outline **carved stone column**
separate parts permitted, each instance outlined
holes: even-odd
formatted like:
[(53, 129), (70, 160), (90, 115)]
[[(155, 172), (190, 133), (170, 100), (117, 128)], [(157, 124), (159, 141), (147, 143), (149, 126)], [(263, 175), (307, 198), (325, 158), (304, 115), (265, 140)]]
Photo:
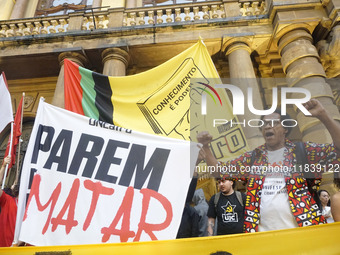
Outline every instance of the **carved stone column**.
[[(255, 109), (262, 110), (263, 106), (255, 73), (250, 55), (251, 49), (248, 44), (244, 41), (239, 40), (239, 41), (232, 40), (226, 42), (226, 49), (225, 53), (228, 59), (229, 65), (230, 76), (232, 84), (238, 86), (242, 91), (244, 96), (248, 94), (248, 87), (251, 87), (253, 91), (253, 103)], [(242, 125), (249, 147), (253, 149), (260, 145), (264, 143), (263, 137), (259, 129), (252, 127), (248, 126), (247, 122), (252, 119), (259, 119), (260, 116), (255, 115), (249, 111), (249, 107), (245, 106), (245, 115), (239, 115), (238, 118), (239, 122), (245, 122), (245, 125)]]
[[(281, 63), (286, 74), (286, 79), (289, 86), (300, 87), (304, 88), (310, 91), (313, 98), (317, 98), (334, 118), (340, 119), (340, 116), (336, 106), (333, 103), (333, 98), (331, 89), (325, 80), (326, 75), (322, 65), (316, 48), (312, 43), (313, 39), (310, 33), (303, 29), (297, 29), (286, 33), (279, 39), (278, 47), (281, 58)], [(324, 143), (333, 141), (321, 122), (315, 118), (307, 117), (302, 113), (298, 111), (297, 117), (303, 141), (310, 141)]]
[(13, 1), (1, 0), (0, 1), (0, 7), (1, 5), (0, 12), (0, 20), (6, 20), (10, 19), (10, 16), (14, 6), (14, 2)]
[(128, 65), (129, 59), (129, 54), (124, 50), (120, 48), (107, 48), (109, 49), (105, 49), (102, 53), (102, 59), (104, 67), (103, 70), (103, 74), (109, 76), (125, 76), (126, 74), (126, 69)]
[(55, 91), (54, 96), (52, 100), (52, 104), (59, 107), (64, 108), (64, 60), (67, 58), (81, 66), (84, 66), (87, 62), (87, 60), (85, 56), (79, 53), (73, 52), (64, 52), (59, 55), (58, 60), (60, 64), (60, 70), (57, 82)]
[(16, 2), (13, 9), (10, 19), (17, 19), (24, 18), (24, 14), (26, 10), (27, 6), (28, 0), (16, 0)]

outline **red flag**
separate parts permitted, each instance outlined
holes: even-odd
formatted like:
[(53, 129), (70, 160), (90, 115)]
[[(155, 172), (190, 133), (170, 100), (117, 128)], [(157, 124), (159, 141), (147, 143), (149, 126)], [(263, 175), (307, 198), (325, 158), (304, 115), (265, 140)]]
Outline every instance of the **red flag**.
[[(22, 133), (21, 130), (22, 110), (23, 97), (22, 97), (18, 106), (13, 125), (13, 137), (11, 155), (11, 163), (9, 164), (8, 169), (9, 169), (15, 164), (16, 152), (17, 145), (19, 144), (19, 140)], [(11, 137), (10, 135), (8, 142), (5, 154), (5, 158), (6, 157), (8, 156), (11, 142)]]

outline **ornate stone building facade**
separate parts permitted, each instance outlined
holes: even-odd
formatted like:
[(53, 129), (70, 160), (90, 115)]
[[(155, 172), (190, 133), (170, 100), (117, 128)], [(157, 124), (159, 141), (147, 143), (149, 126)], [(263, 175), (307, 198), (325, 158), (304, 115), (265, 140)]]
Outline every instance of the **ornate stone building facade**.
[[(258, 0), (254, 1), (234, 0), (205, 1), (195, 0), (114, 0), (80, 0), (76, 1), (56, 0), (0, 0), (0, 70), (5, 72), (13, 101), (13, 108), (16, 109), (22, 93), (26, 93), (24, 108), (24, 116), (23, 155), (25, 150), (36, 111), (39, 97), (44, 96), (47, 102), (63, 107), (63, 60), (68, 57), (80, 65), (97, 72), (113, 76), (129, 75), (141, 72), (156, 66), (176, 55), (196, 42), (199, 38), (203, 39), (222, 78), (231, 78), (243, 91), (252, 86), (256, 103), (258, 109), (271, 105), (273, 87), (289, 86), (306, 88), (311, 92), (313, 97), (318, 98), (334, 117), (340, 120), (340, 115), (338, 109), (340, 105), (339, 84), (336, 79), (340, 74), (340, 27), (339, 2), (334, 0)], [(323, 142), (331, 142), (331, 138), (317, 120), (305, 117), (291, 108), (290, 113), (299, 123), (299, 128), (292, 133), (291, 139), (296, 140)], [(245, 134), (251, 149), (263, 142), (260, 132), (245, 128)], [(9, 130), (0, 135), (1, 155), (3, 155)], [(331, 184), (332, 174), (326, 174), (323, 183), (329, 191), (333, 189)], [(251, 117), (251, 113), (246, 113), (245, 118)]]

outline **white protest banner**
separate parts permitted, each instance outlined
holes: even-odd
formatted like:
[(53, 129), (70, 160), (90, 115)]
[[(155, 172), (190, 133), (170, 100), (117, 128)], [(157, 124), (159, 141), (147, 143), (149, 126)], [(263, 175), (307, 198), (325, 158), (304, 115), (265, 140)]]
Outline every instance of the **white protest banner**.
[(4, 77), (4, 73), (3, 72), (0, 76), (0, 108), (1, 112), (0, 119), (0, 133), (2, 132), (4, 128), (8, 125), (9, 122), (13, 122), (13, 112), (12, 105), (11, 96), (9, 92), (7, 83)]
[(191, 180), (190, 171), (194, 164), (190, 164), (190, 149), (193, 161), (198, 154), (197, 145), (190, 142), (132, 131), (70, 112), (45, 103), (41, 100), (24, 161), (19, 200), (16, 232), (20, 240), (37, 246), (50, 245), (88, 244), (139, 241), (175, 239), (180, 222), (189, 184)]

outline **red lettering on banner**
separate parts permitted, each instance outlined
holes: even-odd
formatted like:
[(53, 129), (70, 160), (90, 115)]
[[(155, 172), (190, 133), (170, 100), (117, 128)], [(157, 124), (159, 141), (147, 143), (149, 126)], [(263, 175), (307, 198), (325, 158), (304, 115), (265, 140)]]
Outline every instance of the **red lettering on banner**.
[[(74, 220), (75, 208), (77, 199), (79, 191), (80, 182), (78, 178), (77, 177), (74, 181), (68, 196), (64, 204), (64, 205), (59, 213), (56, 218), (52, 218), (51, 220), (52, 228), (52, 232), (54, 232), (58, 226), (59, 225), (65, 225), (66, 233), (67, 234), (69, 234), (72, 228), (78, 225), (78, 221)], [(65, 221), (63, 218), (67, 210), (68, 209), (67, 219)]]
[(46, 222), (42, 231), (42, 234), (45, 234), (48, 228), (51, 218), (54, 209), (59, 196), (61, 191), (61, 182), (59, 182), (57, 186), (54, 190), (50, 198), (46, 204), (44, 205), (41, 204), (39, 194), (39, 189), (41, 180), (41, 176), (39, 174), (35, 174), (34, 178), (33, 179), (32, 185), (29, 198), (28, 199), (23, 221), (25, 221), (27, 217), (27, 212), (33, 197), (34, 195), (36, 201), (37, 207), (39, 211), (44, 211), (51, 203), (51, 207)]
[(96, 208), (98, 200), (100, 195), (111, 195), (114, 193), (114, 189), (110, 188), (104, 187), (101, 182), (94, 182), (90, 180), (85, 180), (84, 183), (84, 187), (87, 189), (92, 191), (93, 192), (92, 197), (90, 208), (83, 226), (83, 230), (86, 231), (90, 224)]
[[(103, 235), (102, 240), (102, 242), (107, 242), (109, 239), (111, 235), (119, 235), (120, 237), (120, 241), (123, 242), (127, 242), (129, 238), (133, 237), (135, 236), (135, 232), (130, 230), (130, 217), (132, 206), (133, 199), (134, 195), (134, 191), (133, 187), (128, 187), (124, 196), (123, 201), (117, 213), (110, 226), (108, 227), (103, 227), (101, 231)], [(116, 229), (116, 227), (121, 217), (123, 217), (121, 227), (121, 229)]]
[[(133, 241), (139, 241), (143, 231), (153, 240), (158, 240), (154, 232), (166, 229), (172, 221), (173, 217), (173, 210), (170, 201), (163, 195), (151, 189), (141, 189), (140, 192), (142, 195), (142, 205), (141, 214), (138, 226), (137, 233), (130, 229), (130, 221), (134, 198), (134, 188), (130, 186), (126, 190), (125, 194), (120, 206), (109, 227), (101, 227), (102, 238), (102, 242), (107, 242), (113, 234), (119, 237), (121, 242), (127, 242), (130, 238), (134, 238)], [(75, 218), (75, 212), (80, 186), (80, 181), (78, 178), (74, 179), (72, 186), (62, 208), (55, 218), (52, 218), (56, 204), (60, 196), (62, 184), (59, 182), (53, 191), (47, 203), (42, 204), (40, 198), (40, 194), (41, 174), (35, 174), (32, 184), (30, 195), (28, 199), (23, 221), (27, 219), (29, 209), (34, 196), (38, 211), (42, 212), (50, 206), (46, 222), (43, 228), (42, 233), (44, 236), (51, 222), (52, 227), (51, 231), (55, 232), (59, 225), (65, 225), (66, 234), (69, 234), (74, 227), (78, 226), (78, 222)], [(83, 182), (85, 189), (92, 191), (92, 197), (90, 207), (83, 225), (83, 231), (86, 231), (90, 225), (93, 217), (97, 208), (100, 195), (114, 195), (114, 189), (103, 186), (101, 182), (94, 182), (91, 180), (86, 180)], [(157, 200), (164, 209), (165, 214), (165, 218), (164, 222), (155, 224), (147, 223), (146, 220), (149, 209), (151, 199)], [(121, 221), (120, 229), (116, 228)], [(62, 218), (67, 214), (66, 219)]]
[[(170, 224), (172, 220), (173, 216), (172, 208), (171, 204), (168, 199), (159, 193), (153, 190), (149, 189), (142, 189), (139, 191), (143, 194), (142, 211), (140, 221), (138, 225), (138, 230), (136, 235), (133, 241), (139, 241), (141, 236), (142, 231), (144, 231), (150, 236), (152, 240), (157, 240), (157, 238), (154, 234), (153, 231), (159, 231), (164, 229), (168, 227)], [(166, 214), (166, 218), (164, 222), (159, 224), (153, 224), (147, 223), (145, 222), (147, 213), (149, 208), (150, 198), (152, 197), (158, 200), (162, 205), (165, 210)]]

